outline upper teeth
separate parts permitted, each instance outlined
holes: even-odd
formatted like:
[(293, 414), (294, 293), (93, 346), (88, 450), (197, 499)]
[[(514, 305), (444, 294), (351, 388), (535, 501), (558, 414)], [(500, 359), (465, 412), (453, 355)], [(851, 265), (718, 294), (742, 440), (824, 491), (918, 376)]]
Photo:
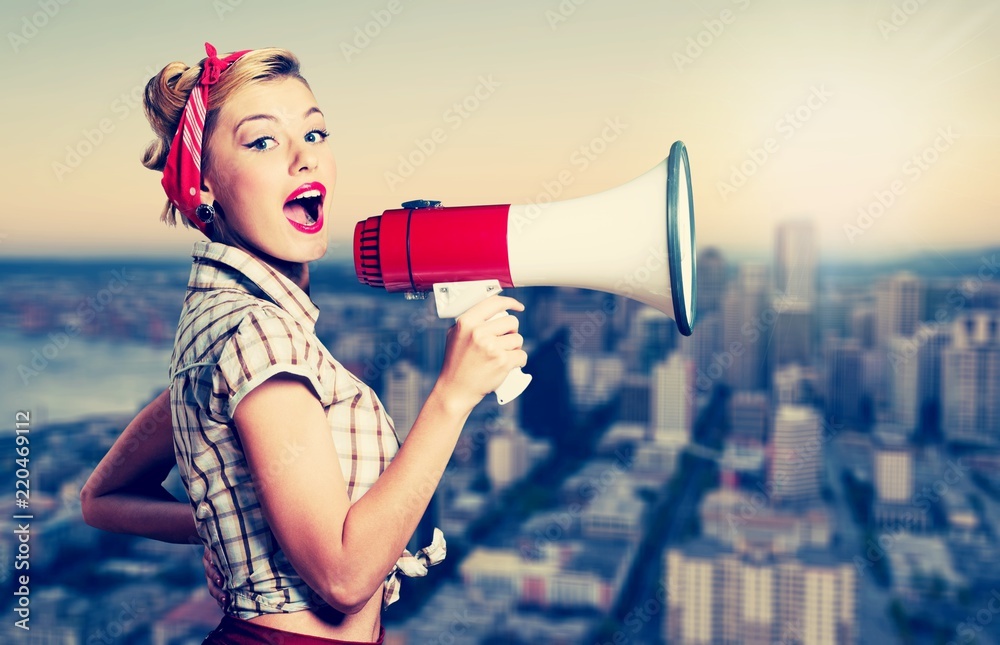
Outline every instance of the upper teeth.
[(312, 189), (304, 192), (296, 196), (295, 199), (299, 199), (317, 197), (321, 197), (320, 191), (316, 189)]

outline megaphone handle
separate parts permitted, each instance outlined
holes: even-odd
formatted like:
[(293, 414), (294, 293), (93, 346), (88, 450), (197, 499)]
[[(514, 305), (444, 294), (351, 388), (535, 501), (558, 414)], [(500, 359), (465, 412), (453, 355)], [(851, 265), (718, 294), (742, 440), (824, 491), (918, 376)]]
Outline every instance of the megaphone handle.
[(495, 390), (495, 394), (500, 405), (504, 405), (517, 397), (525, 390), (532, 379), (532, 376), (523, 372), (520, 368), (514, 368), (508, 375), (500, 386)]
[[(434, 284), (433, 289), (438, 317), (443, 318), (456, 318), (475, 304), (502, 290), (498, 280), (488, 280), (486, 281), (472, 281)], [(494, 392), (500, 405), (510, 402), (522, 393), (530, 382), (532, 377), (522, 372), (520, 368), (514, 368)], [(500, 311), (489, 320), (493, 320), (509, 314), (505, 311)]]
[[(531, 375), (524, 373), (519, 367), (511, 370), (505, 379), (501, 384), (494, 392), (500, 405), (504, 405), (516, 398), (525, 390), (532, 379)], [(490, 320), (495, 320), (504, 316), (509, 315), (505, 310), (493, 316)]]

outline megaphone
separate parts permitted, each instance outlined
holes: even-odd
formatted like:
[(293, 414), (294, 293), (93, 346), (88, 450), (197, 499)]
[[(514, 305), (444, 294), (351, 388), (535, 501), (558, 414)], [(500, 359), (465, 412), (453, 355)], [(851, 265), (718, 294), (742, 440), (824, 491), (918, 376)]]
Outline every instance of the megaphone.
[[(681, 334), (691, 335), (696, 313), (696, 280), (694, 211), (687, 148), (679, 140), (672, 145), (668, 157), (647, 172), (626, 184), (594, 195), (556, 202), (550, 201), (524, 205), (487, 205), (442, 207), (438, 201), (416, 200), (357, 223), (354, 235), (354, 263), (359, 282), (417, 298), (433, 291), (440, 317), (456, 317), (477, 302), (505, 287), (556, 286), (592, 289), (621, 295), (651, 306), (673, 318)], [(496, 393), (502, 404), (517, 396), (531, 378), (516, 370)]]

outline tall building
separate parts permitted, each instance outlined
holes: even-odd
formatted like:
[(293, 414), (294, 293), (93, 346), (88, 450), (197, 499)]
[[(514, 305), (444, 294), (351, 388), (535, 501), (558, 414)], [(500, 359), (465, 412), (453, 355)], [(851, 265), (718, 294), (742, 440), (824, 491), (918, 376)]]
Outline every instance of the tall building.
[(426, 397), (423, 373), (407, 360), (402, 360), (393, 364), (383, 376), (384, 404), (393, 421), (397, 436), (400, 442), (404, 441), (417, 417)]
[(801, 509), (819, 500), (822, 459), (822, 444), (820, 440), (820, 420), (814, 408), (796, 405), (784, 405), (777, 408), (774, 417), (768, 478), (776, 503)]
[(721, 309), (728, 279), (726, 263), (720, 251), (713, 247), (708, 247), (699, 254), (697, 260), (697, 314), (699, 318), (704, 315)]
[(792, 220), (780, 224), (776, 230), (774, 266), (774, 285), (776, 290), (787, 298), (801, 301), (811, 307), (815, 307), (817, 302), (817, 282), (818, 252), (815, 229), (812, 222), (808, 220)]
[(650, 399), (654, 441), (659, 444), (674, 445), (684, 445), (690, 442), (692, 423), (692, 407), (693, 367), (691, 361), (679, 352), (673, 352), (667, 360), (658, 364), (653, 368), (652, 381), (652, 389)]
[(722, 312), (714, 311), (703, 316), (699, 307), (697, 327), (698, 332), (688, 337), (682, 337), (679, 344), (681, 349), (692, 361), (695, 372), (695, 387), (699, 392), (708, 393), (717, 385), (726, 383), (726, 372), (728, 368), (721, 361), (725, 361), (724, 352), (719, 350), (724, 347), (722, 339)]
[(891, 421), (899, 424), (910, 430), (916, 428), (920, 417), (919, 374), (920, 361), (917, 356), (917, 348), (918, 339), (894, 336), (888, 340), (888, 379), (890, 391), (890, 398)]
[(961, 315), (952, 322), (952, 345), (942, 351), (941, 375), (942, 393), (942, 426), (949, 441), (1000, 447), (1000, 310), (978, 310)]
[(544, 454), (548, 444), (542, 441), (534, 441), (512, 423), (508, 421), (501, 424), (500, 429), (489, 436), (486, 449), (486, 474), (494, 491), (502, 490), (523, 477), (539, 457)]
[(876, 285), (877, 308), (876, 313), (878, 343), (884, 346), (892, 336), (912, 336), (917, 330), (917, 325), (922, 317), (924, 297), (924, 286), (922, 280), (907, 272), (901, 272), (893, 276), (882, 280)]
[(849, 326), (849, 336), (858, 340), (863, 348), (868, 349), (874, 348), (877, 343), (877, 323), (875, 309), (871, 306), (866, 304), (854, 307), (850, 313)]
[(921, 421), (926, 421), (936, 427), (940, 425), (942, 384), (941, 377), (941, 366), (943, 350), (951, 345), (951, 334), (949, 328), (942, 326), (938, 326), (930, 329), (918, 350), (917, 358), (918, 366), (918, 396)]
[(758, 553), (736, 553), (711, 540), (699, 540), (681, 548), (670, 548), (665, 555), (666, 587), (669, 591), (663, 634), (663, 641), (683, 645), (709, 643), (744, 643), (754, 645), (777, 643), (819, 643), (844, 644), (856, 642), (858, 629), (856, 616), (857, 586), (856, 571), (851, 563), (834, 560), (826, 551), (805, 550), (795, 555), (769, 555)]
[(770, 371), (791, 363), (806, 365), (811, 362), (813, 353), (814, 316), (812, 307), (804, 300), (782, 300), (778, 297), (774, 301), (773, 308), (778, 314), (774, 324), (774, 329), (771, 341), (767, 345), (769, 353), (768, 362)]
[(860, 377), (862, 358), (862, 348), (856, 339), (827, 338), (825, 345), (826, 387), (826, 414), (837, 422), (856, 426), (862, 419), (862, 386)]
[(772, 378), (772, 388), (774, 400), (777, 405), (786, 404), (801, 404), (806, 402), (805, 371), (802, 366), (793, 363), (785, 366), (775, 371)]
[(737, 391), (729, 399), (728, 403), (729, 407), (730, 427), (729, 439), (737, 443), (761, 445), (765, 442), (767, 436), (770, 417), (770, 406), (766, 393), (761, 391)]
[(644, 374), (637, 374), (627, 373), (624, 377), (620, 391), (620, 404), (618, 416), (619, 421), (626, 423), (637, 423), (648, 427), (651, 418), (650, 414), (651, 408), (650, 400), (651, 392), (650, 377)]
[(768, 287), (768, 273), (764, 265), (746, 263), (740, 266), (738, 280), (729, 286), (724, 299), (723, 311), (722, 358), (722, 381), (736, 389), (757, 390), (766, 388), (765, 371), (766, 347), (773, 331), (773, 319), (769, 324), (764, 317)]
[(876, 501), (900, 504), (912, 501), (914, 486), (914, 450), (908, 443), (906, 434), (898, 433), (878, 433), (873, 443), (874, 477), (874, 492)]

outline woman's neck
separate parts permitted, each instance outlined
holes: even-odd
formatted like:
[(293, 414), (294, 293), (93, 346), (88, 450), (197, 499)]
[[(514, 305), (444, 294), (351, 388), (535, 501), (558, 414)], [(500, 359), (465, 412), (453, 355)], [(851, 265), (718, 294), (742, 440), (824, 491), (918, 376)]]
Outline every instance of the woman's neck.
[(236, 247), (264, 262), (279, 272), (295, 284), (308, 296), (310, 283), (309, 267), (307, 262), (293, 262), (276, 258), (258, 249), (237, 240), (227, 240), (226, 243)]
[(262, 259), (298, 286), (308, 297), (309, 293), (309, 268), (308, 263), (298, 263), (281, 260), (265, 255)]

